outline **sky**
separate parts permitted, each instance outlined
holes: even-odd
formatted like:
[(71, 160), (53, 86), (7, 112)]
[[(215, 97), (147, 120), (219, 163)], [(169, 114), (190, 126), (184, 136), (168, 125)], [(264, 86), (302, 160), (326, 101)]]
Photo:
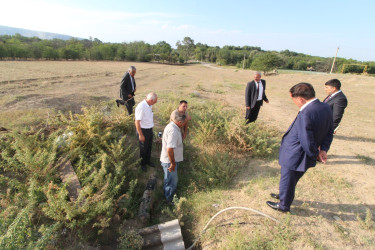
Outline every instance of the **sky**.
[(193, 0), (186, 1), (176, 0), (135, 0), (131, 1), (125, 0), (1, 0), (0, 25), (33, 30), (63, 34), (81, 38), (97, 38), (103, 42), (120, 43), (124, 42), (143, 41), (150, 44), (155, 44), (160, 41), (165, 41), (174, 47), (177, 41), (189, 36), (196, 43), (222, 47), (226, 45), (242, 46), (246, 45), (259, 47), (263, 50), (276, 51), (288, 50), (315, 56), (334, 57), (338, 48), (337, 57), (362, 61), (375, 61), (375, 0), (314, 0), (310, 1), (296, 0), (231, 1)]

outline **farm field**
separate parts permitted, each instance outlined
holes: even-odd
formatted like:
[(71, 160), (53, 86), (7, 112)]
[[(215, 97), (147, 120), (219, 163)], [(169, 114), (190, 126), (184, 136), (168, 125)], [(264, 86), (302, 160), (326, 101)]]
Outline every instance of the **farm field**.
[[(278, 234), (290, 239), (292, 248), (365, 249), (374, 249), (375, 241), (375, 230), (374, 219), (369, 218), (375, 214), (375, 123), (375, 77), (356, 75), (288, 73), (261, 77), (267, 81), (266, 93), (270, 102), (261, 108), (258, 120), (276, 129), (281, 133), (286, 130), (297, 114), (298, 109), (290, 99), (288, 91), (290, 87), (299, 82), (309, 82), (314, 86), (317, 97), (321, 100), (325, 98), (324, 83), (329, 79), (338, 78), (349, 103), (340, 126), (331, 146), (327, 165), (320, 164), (309, 170), (297, 185), (295, 201), (289, 214), (278, 213), (266, 206), (265, 201), (270, 200), (269, 193), (278, 191), (279, 166), (276, 159), (259, 159), (243, 156), (244, 165), (232, 183), (227, 188), (206, 193), (201, 193), (194, 196), (197, 201), (193, 204), (199, 204), (199, 200), (205, 200), (199, 206), (193, 209), (196, 213), (190, 229), (192, 236), (197, 236), (211, 216), (220, 210), (232, 206), (240, 206), (255, 209), (282, 221), (288, 221), (288, 230), (278, 229)], [(156, 92), (159, 96), (159, 102), (171, 95), (188, 98), (192, 95), (198, 95), (201, 100), (214, 100), (235, 111), (239, 115), (245, 115), (244, 94), (246, 83), (253, 78), (253, 71), (218, 67), (207, 64), (196, 64), (180, 66), (146, 63), (118, 62), (88, 62), (0, 61), (0, 127), (10, 130), (26, 127), (41, 119), (45, 120), (61, 111), (79, 113), (82, 106), (89, 106), (105, 101), (109, 102), (118, 98), (119, 87), (121, 78), (131, 64), (138, 69), (135, 77), (137, 86), (136, 103), (140, 102), (148, 92)], [(223, 227), (210, 231), (208, 236), (203, 237), (201, 247), (210, 249), (223, 248), (237, 248), (244, 244), (257, 244), (246, 240), (247, 234), (262, 235), (271, 227), (277, 226), (256, 218), (256, 226), (251, 224), (252, 216), (245, 212), (236, 211), (228, 213), (217, 219), (216, 223), (234, 221), (247, 223), (237, 223), (234, 228)], [(158, 124), (157, 129), (162, 130), (164, 125)], [(189, 102), (189, 107), (194, 107), (194, 103)], [(266, 235), (270, 240), (274, 236)]]

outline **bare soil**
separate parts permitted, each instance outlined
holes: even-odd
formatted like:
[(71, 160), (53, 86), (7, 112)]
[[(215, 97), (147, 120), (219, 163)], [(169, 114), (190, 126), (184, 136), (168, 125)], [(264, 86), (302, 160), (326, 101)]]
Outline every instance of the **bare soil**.
[[(262, 106), (258, 120), (266, 123), (282, 132), (286, 130), (297, 114), (298, 109), (289, 98), (288, 91), (290, 87), (299, 82), (309, 82), (314, 86), (317, 97), (321, 100), (325, 98), (324, 84), (328, 79), (337, 78), (342, 82), (342, 89), (348, 99), (349, 103), (340, 126), (329, 151), (329, 160), (327, 164), (319, 164), (316, 168), (310, 169), (298, 184), (291, 215), (282, 214), (267, 207), (264, 203), (270, 199), (269, 193), (278, 191), (278, 182), (276, 177), (273, 186), (257, 185), (256, 193), (248, 183), (263, 173), (278, 175), (279, 167), (276, 160), (263, 160), (247, 159), (248, 165), (235, 180), (232, 187), (222, 191), (222, 196), (227, 197), (220, 207), (241, 206), (257, 209), (280, 220), (290, 215), (293, 229), (302, 234), (309, 232), (309, 236), (323, 248), (346, 249), (374, 249), (375, 237), (373, 228), (365, 229), (358, 220), (357, 214), (363, 219), (368, 208), (375, 216), (375, 146), (375, 107), (374, 102), (375, 86), (375, 78), (370, 76), (317, 73), (313, 74), (295, 73), (287, 73), (262, 77), (267, 81), (266, 92), (271, 103)], [(114, 101), (118, 96), (121, 77), (130, 65), (137, 66), (136, 81), (137, 85), (136, 102), (141, 101), (148, 92), (160, 93), (159, 101), (162, 101), (163, 93), (173, 93), (182, 97), (198, 92), (201, 98), (218, 100), (233, 108), (240, 114), (245, 114), (244, 95), (246, 83), (253, 78), (253, 71), (218, 67), (211, 65), (194, 65), (180, 66), (146, 63), (118, 62), (49, 62), (45, 61), (29, 62), (9, 62), (0, 61), (0, 127), (12, 129), (8, 126), (19, 125), (24, 121), (16, 122), (24, 112), (28, 111), (47, 119), (49, 110), (57, 110), (78, 112), (83, 105), (89, 105), (104, 101)], [(312, 248), (305, 242), (295, 241), (293, 248)], [(224, 243), (207, 242), (206, 248), (225, 247)], [(200, 221), (193, 230), (198, 233), (203, 226)]]

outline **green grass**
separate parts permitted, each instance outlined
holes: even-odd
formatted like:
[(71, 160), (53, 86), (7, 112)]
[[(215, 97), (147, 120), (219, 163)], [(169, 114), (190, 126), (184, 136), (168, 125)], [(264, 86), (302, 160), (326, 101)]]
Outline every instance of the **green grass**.
[(47, 122), (48, 116), (52, 117), (56, 115), (56, 113), (47, 108), (43, 109), (39, 108), (40, 109), (30, 109), (24, 108), (26, 109), (9, 111), (4, 111), (0, 113), (0, 126), (13, 130), (18, 129), (24, 129), (31, 126), (45, 122)]
[(245, 86), (243, 85), (245, 84), (235, 83), (229, 83), (229, 87), (236, 90), (243, 90)]

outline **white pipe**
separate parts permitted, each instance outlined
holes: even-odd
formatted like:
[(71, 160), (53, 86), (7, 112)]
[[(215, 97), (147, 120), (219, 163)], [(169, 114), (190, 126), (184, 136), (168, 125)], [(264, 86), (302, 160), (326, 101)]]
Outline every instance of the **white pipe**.
[(231, 207), (224, 209), (215, 214), (208, 222), (201, 232), (198, 237), (194, 242), (187, 250), (189, 250), (193, 248), (199, 239), (202, 234), (204, 233), (208, 226), (212, 221), (214, 219), (220, 214), (226, 211), (234, 209), (240, 209), (250, 211), (258, 214), (268, 218), (278, 223), (279, 223), (279, 221), (272, 217), (261, 212), (250, 208), (244, 207)]

